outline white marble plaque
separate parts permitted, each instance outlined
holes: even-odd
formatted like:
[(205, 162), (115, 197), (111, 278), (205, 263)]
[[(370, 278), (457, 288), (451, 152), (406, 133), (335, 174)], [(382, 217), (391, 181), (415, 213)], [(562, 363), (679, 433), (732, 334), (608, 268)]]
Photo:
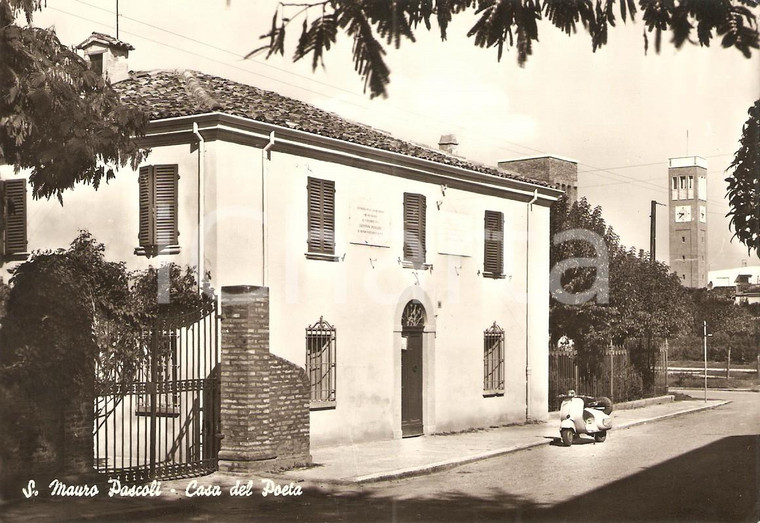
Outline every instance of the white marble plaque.
[(355, 201), (351, 203), (349, 222), (350, 231), (349, 234), (349, 241), (354, 244), (386, 247), (390, 247), (390, 215), (387, 208), (377, 202), (365, 199)]

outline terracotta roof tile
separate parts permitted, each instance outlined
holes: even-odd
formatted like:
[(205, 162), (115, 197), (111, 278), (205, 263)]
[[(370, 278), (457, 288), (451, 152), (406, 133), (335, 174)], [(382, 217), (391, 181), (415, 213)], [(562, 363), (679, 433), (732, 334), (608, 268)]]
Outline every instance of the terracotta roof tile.
[(134, 48), (131, 44), (124, 42), (104, 33), (93, 32), (87, 39), (76, 46), (77, 49), (81, 49), (94, 42), (101, 43), (105, 45), (125, 50), (134, 50)]
[(119, 92), (124, 102), (149, 112), (152, 120), (206, 113), (214, 111), (299, 130), (314, 134), (479, 172), (528, 182), (543, 186), (551, 186), (545, 182), (533, 180), (495, 167), (487, 166), (393, 137), (389, 134), (362, 124), (355, 123), (306, 103), (255, 87), (199, 72), (163, 70), (150, 72), (132, 73), (129, 79), (116, 83), (113, 87)]

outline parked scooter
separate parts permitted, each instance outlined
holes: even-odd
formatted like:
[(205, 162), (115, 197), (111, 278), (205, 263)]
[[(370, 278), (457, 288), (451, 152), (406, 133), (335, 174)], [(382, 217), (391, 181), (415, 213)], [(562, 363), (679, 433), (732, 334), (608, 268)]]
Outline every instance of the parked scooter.
[(612, 427), (610, 415), (612, 411), (612, 402), (609, 398), (603, 397), (597, 399), (586, 396), (577, 396), (574, 390), (570, 390), (563, 398), (560, 409), (560, 434), (562, 442), (566, 446), (572, 445), (573, 440), (576, 435), (584, 434), (593, 435), (596, 442), (600, 443), (605, 441), (607, 433)]

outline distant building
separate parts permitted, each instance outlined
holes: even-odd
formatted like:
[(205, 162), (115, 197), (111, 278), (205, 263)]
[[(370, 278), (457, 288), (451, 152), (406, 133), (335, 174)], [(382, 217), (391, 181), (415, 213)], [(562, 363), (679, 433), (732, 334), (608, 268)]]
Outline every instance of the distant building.
[(707, 163), (705, 159), (697, 156), (669, 158), (668, 182), (670, 190), (669, 211), (670, 269), (676, 273), (685, 287), (702, 288), (707, 287)]
[(552, 155), (538, 156), (499, 161), (498, 166), (503, 169), (516, 173), (529, 178), (545, 182), (565, 192), (571, 203), (577, 201), (578, 195), (578, 182), (577, 161)]
[(746, 303), (760, 303), (760, 266), (742, 267), (712, 271), (709, 272), (709, 280), (708, 287), (734, 297), (737, 304)]

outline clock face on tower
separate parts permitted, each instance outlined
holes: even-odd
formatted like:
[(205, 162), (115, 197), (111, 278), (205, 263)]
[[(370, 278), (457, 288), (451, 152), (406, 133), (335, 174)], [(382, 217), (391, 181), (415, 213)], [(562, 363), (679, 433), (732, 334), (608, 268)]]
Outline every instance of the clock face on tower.
[(706, 208), (704, 205), (700, 205), (699, 208), (699, 218), (700, 222), (705, 223), (706, 223)]
[(675, 206), (675, 222), (691, 222), (691, 206)]

